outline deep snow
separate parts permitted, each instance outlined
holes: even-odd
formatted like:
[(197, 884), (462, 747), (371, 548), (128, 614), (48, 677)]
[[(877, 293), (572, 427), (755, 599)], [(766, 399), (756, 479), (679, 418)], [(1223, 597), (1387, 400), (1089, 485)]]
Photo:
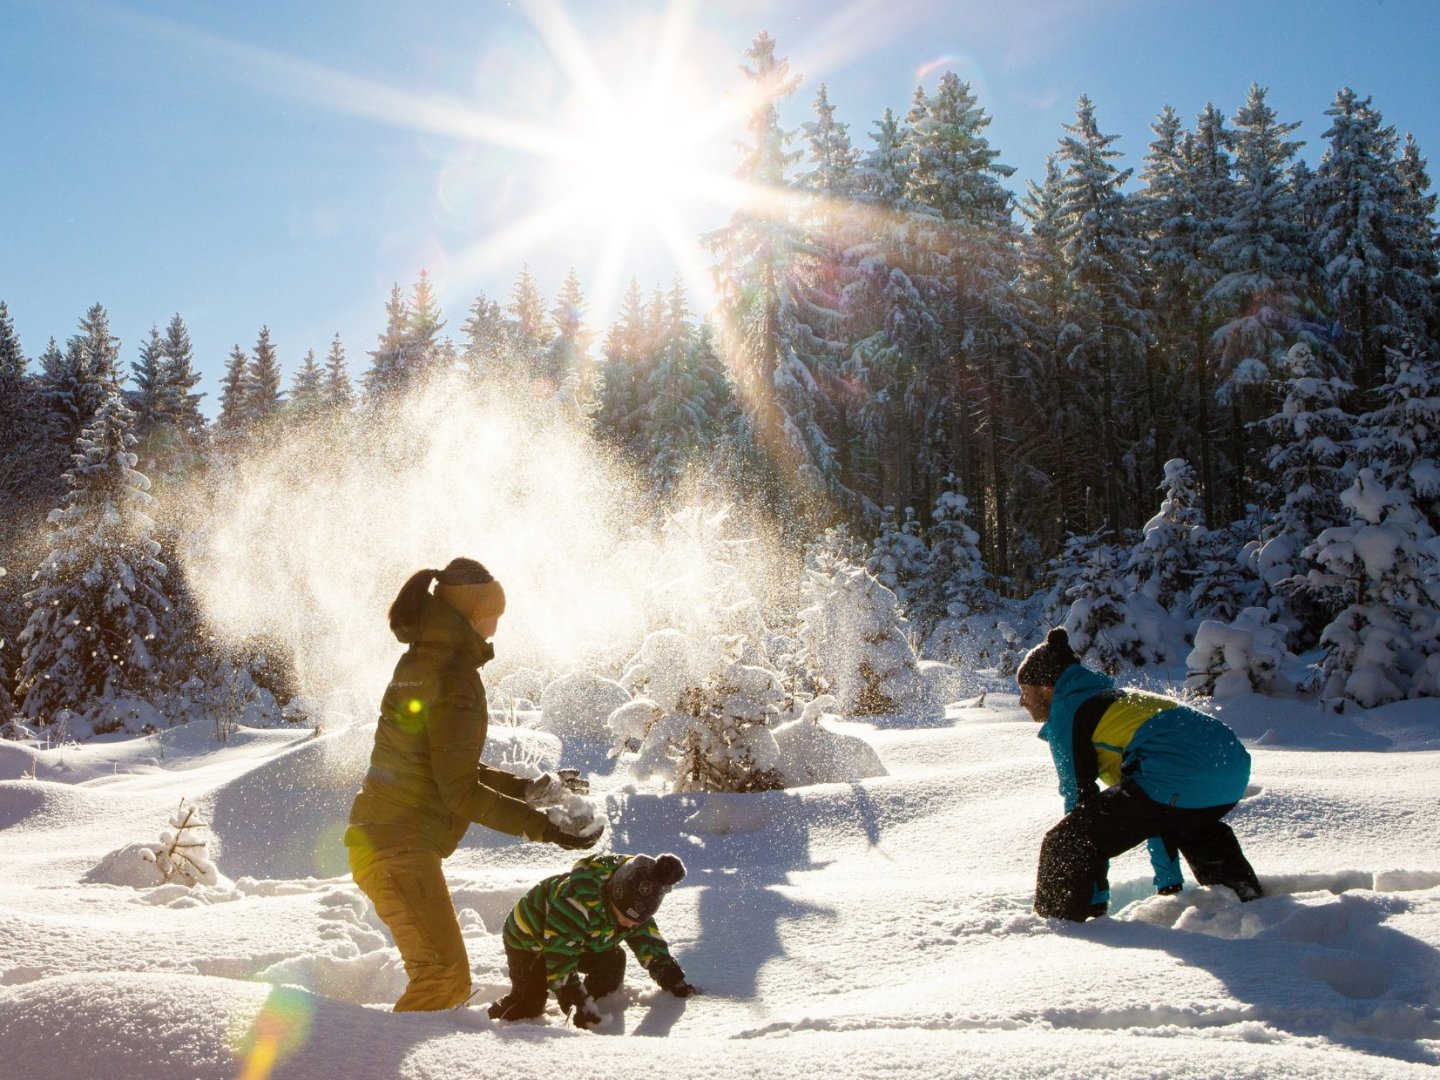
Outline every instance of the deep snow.
[[(1243, 696), (1220, 712), (1253, 747), (1252, 790), (1230, 818), (1271, 896), (1243, 907), (1222, 889), (1152, 897), (1143, 848), (1113, 865), (1114, 917), (1079, 926), (1043, 921), (1029, 912), (1038, 841), (1061, 812), (1049, 756), (1012, 694), (993, 694), (949, 707), (947, 724), (825, 722), (872, 743), (889, 775), (757, 795), (657, 795), (605, 763), (603, 747), (567, 742), (559, 756), (587, 764), (612, 824), (603, 848), (681, 854), (691, 872), (661, 908), (658, 921), (701, 996), (682, 1002), (658, 991), (633, 964), (598, 1033), (566, 1026), (552, 1003), (544, 1023), (496, 1024), (479, 1007), (431, 1016), (388, 1012), (405, 980), (387, 936), (346, 874), (338, 836), (370, 747), (371, 724), (327, 725), (326, 732), (242, 730), (223, 747), (200, 722), (148, 737), (46, 750), (0, 742), (0, 1074), (34, 1080), (59, 1077), (153, 1080), (169, 1077), (767, 1076), (823, 1073), (832, 1077), (1055, 1076), (1427, 1076), (1440, 1059), (1440, 706), (1415, 701), (1337, 718), (1300, 702)], [(568, 865), (567, 853), (474, 829), (447, 867), (482, 1006), (505, 990), (500, 927), (511, 904), (533, 882)], [(111, 851), (157, 838), (183, 796), (198, 800), (211, 825), (219, 885), (140, 887), (86, 881)], [(555, 762), (555, 740), (516, 744), (518, 729), (495, 727), (490, 752)]]

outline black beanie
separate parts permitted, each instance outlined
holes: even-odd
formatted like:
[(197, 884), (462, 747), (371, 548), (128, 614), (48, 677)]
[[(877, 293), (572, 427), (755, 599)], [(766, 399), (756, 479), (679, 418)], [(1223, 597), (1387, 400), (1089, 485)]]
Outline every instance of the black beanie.
[(645, 922), (654, 916), (663, 898), (685, 875), (684, 865), (677, 856), (667, 853), (656, 858), (643, 854), (634, 856), (621, 865), (612, 875), (605, 888), (608, 899), (628, 918), (640, 922)]
[(1044, 642), (1030, 650), (1018, 668), (1016, 679), (1019, 685), (1054, 686), (1063, 671), (1070, 666), (1080, 662), (1070, 645), (1067, 631), (1062, 627), (1055, 627), (1049, 631)]

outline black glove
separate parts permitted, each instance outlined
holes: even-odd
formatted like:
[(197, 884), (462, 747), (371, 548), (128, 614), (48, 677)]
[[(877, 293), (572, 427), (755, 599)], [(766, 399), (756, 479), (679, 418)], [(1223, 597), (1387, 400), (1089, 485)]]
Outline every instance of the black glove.
[(1179, 883), (1174, 883), (1157, 889), (1157, 895), (1168, 896), (1178, 894), (1182, 891), (1183, 886)]
[(677, 962), (672, 957), (655, 961), (650, 970), (651, 976), (661, 988), (680, 998), (686, 998), (698, 992), (696, 987), (686, 981), (683, 971)]
[(542, 836), (542, 840), (570, 850), (584, 850), (594, 847), (604, 832), (603, 827), (589, 835), (584, 835), (567, 832), (562, 830), (553, 823), (548, 823)]
[(587, 778), (582, 775), (578, 769), (570, 768), (561, 768), (556, 775), (563, 785), (567, 792), (580, 795), (588, 795), (590, 788), (590, 784)]
[(561, 1009), (567, 1016), (573, 1013), (572, 1022), (578, 1027), (587, 1029), (599, 1023), (602, 1019), (579, 979), (572, 975), (557, 987), (555, 991), (557, 1001)]

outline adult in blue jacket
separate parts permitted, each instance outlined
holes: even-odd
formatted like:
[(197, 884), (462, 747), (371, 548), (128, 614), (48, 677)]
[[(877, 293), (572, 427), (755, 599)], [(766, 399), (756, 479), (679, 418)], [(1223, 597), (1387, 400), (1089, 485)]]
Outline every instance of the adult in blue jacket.
[(1081, 665), (1063, 628), (1055, 628), (1028, 654), (1017, 671), (1021, 704), (1041, 726), (1040, 736), (1050, 747), (1067, 816), (1047, 834), (1041, 848), (1034, 905), (1037, 915), (1081, 921), (1106, 912), (1108, 905), (1108, 860), (1148, 840), (1157, 891), (1178, 892), (1182, 879), (1177, 855), (1183, 855), (1200, 885), (1228, 885), (1243, 902), (1261, 897), (1263, 891), (1232, 830), (1222, 820), (1244, 794), (1250, 774), (1250, 756), (1238, 738), (1219, 720), (1162, 695), (1118, 688), (1113, 678)]

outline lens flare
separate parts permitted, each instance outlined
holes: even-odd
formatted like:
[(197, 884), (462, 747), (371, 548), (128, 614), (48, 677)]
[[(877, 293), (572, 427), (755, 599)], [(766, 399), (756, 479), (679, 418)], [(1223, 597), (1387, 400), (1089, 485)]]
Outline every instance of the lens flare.
[(277, 1065), (281, 1064), (309, 1040), (315, 1002), (311, 995), (284, 987), (277, 987), (269, 995), (251, 1024), (236, 1041), (233, 1052), (242, 1065), (238, 1080), (266, 1080)]

